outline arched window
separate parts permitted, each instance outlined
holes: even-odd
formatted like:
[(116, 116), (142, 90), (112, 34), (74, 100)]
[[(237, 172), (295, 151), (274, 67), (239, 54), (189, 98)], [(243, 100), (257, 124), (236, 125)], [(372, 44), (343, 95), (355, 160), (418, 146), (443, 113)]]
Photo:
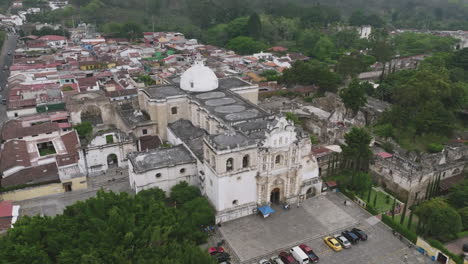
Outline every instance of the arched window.
[(238, 204), (238, 200), (233, 200), (232, 203), (233, 205), (237, 205)]
[(281, 164), (283, 159), (282, 155), (277, 155), (275, 159), (275, 164)]
[(245, 168), (249, 167), (250, 163), (250, 159), (249, 155), (245, 155), (243, 158), (242, 163), (242, 167)]
[(160, 178), (161, 177), (161, 173), (157, 173), (155, 176), (157, 177), (155, 178)]
[(226, 165), (226, 171), (232, 171), (233, 169), (233, 158), (229, 158), (228, 160), (227, 158)]
[(171, 109), (171, 113), (174, 115), (178, 113), (178, 108), (176, 107), (172, 107)]

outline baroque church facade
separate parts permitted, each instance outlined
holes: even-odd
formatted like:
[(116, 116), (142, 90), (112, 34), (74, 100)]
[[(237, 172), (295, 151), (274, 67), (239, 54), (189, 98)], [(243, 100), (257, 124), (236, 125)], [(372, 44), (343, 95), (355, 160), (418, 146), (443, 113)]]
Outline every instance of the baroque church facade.
[(161, 139), (170, 143), (171, 147), (157, 149), (145, 152), (133, 153), (129, 155), (129, 175), (131, 187), (137, 192), (149, 188), (158, 187), (169, 193), (171, 187), (182, 181), (199, 187), (201, 191), (210, 201), (217, 211), (216, 222), (224, 222), (255, 213), (258, 206), (269, 204), (287, 204), (298, 203), (311, 196), (320, 194), (322, 183), (319, 177), (317, 160), (311, 153), (311, 143), (309, 135), (284, 117), (270, 114), (257, 106), (258, 98), (258, 86), (246, 82), (238, 78), (226, 78), (218, 79), (212, 70), (207, 67), (199, 60), (170, 85), (163, 85), (141, 88), (138, 95), (140, 108), (154, 123), (153, 129)]

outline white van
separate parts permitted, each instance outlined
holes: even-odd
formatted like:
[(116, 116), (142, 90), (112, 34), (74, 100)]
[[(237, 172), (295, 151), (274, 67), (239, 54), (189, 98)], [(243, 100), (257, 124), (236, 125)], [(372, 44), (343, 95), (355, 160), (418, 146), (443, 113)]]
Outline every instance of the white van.
[(291, 249), (290, 252), (294, 258), (295, 259), (300, 263), (298, 264), (307, 264), (309, 263), (309, 259), (308, 257), (302, 249), (297, 246)]

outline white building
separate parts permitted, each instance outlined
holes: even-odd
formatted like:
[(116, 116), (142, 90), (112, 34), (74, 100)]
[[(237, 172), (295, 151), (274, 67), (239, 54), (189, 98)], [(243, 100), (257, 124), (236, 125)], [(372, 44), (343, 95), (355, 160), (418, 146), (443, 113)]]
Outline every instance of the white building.
[(131, 187), (137, 192), (144, 188), (159, 187), (167, 192), (171, 187), (183, 180), (199, 187), (202, 193), (207, 196), (217, 211), (216, 222), (224, 222), (255, 213), (258, 206), (274, 203), (296, 203), (321, 192), (321, 181), (318, 175), (318, 163), (311, 153), (311, 144), (309, 136), (291, 122), (280, 116), (273, 116), (257, 106), (258, 96), (258, 87), (237, 78), (228, 78), (218, 79), (212, 70), (198, 61), (180, 77), (180, 85), (163, 85), (141, 88), (138, 95), (140, 107), (156, 125), (158, 136), (176, 146), (168, 149), (159, 149), (146, 153), (138, 153), (130, 155), (129, 171)]

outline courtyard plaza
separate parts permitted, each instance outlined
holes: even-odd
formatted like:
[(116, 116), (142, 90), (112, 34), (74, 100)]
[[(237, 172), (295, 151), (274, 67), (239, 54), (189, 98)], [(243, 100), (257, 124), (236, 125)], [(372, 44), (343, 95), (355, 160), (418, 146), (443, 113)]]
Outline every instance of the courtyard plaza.
[[(267, 259), (300, 244), (306, 244), (311, 247), (320, 258), (320, 263), (371, 263), (379, 264), (412, 263), (417, 264), (432, 263), (429, 258), (421, 254), (413, 247), (409, 247), (409, 242), (394, 235), (390, 228), (356, 204), (350, 201), (340, 193), (329, 192), (309, 199), (298, 205), (292, 205), (288, 211), (277, 205), (272, 207), (276, 212), (266, 218), (259, 215), (252, 215), (221, 224), (216, 234), (210, 240), (211, 246), (215, 246), (217, 242), (224, 240), (224, 247), (232, 256), (232, 263), (240, 263), (244, 264), (257, 263), (261, 259)], [(354, 227), (360, 228), (368, 234), (369, 239), (340, 252), (335, 252), (323, 243), (323, 236), (338, 234), (345, 230), (349, 230)]]

